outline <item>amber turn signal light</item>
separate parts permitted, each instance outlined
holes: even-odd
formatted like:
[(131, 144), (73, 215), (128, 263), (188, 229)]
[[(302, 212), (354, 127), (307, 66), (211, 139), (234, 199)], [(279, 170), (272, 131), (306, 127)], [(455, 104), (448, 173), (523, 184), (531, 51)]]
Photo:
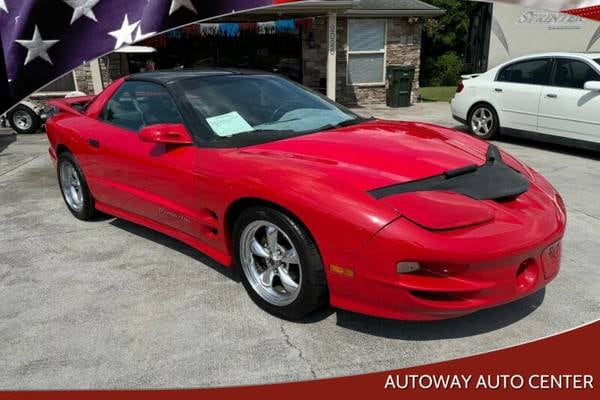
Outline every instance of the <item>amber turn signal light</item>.
[(354, 271), (351, 269), (346, 268), (336, 265), (330, 265), (330, 271), (333, 273), (344, 276), (349, 278), (353, 278), (354, 276)]

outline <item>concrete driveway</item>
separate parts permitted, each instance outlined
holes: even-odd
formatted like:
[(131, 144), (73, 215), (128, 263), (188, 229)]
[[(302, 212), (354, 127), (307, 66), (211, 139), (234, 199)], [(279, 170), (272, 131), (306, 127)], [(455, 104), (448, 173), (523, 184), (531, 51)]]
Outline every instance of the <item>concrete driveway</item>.
[[(384, 320), (328, 308), (300, 323), (283, 322), (257, 309), (229, 271), (175, 240), (125, 221), (106, 218), (90, 223), (79, 222), (69, 214), (61, 198), (43, 134), (15, 137), (6, 130), (0, 131), (0, 389), (188, 387), (236, 385), (310, 379), (392, 369), (454, 358), (517, 344), (572, 328), (600, 317), (600, 245), (600, 161), (593, 154), (516, 140), (501, 140), (499, 144), (545, 174), (562, 193), (570, 212), (562, 272), (546, 290), (520, 301), (455, 320), (421, 323)], [(416, 119), (456, 126), (448, 117), (448, 104), (430, 103), (404, 110), (360, 109), (361, 113), (401, 119)]]

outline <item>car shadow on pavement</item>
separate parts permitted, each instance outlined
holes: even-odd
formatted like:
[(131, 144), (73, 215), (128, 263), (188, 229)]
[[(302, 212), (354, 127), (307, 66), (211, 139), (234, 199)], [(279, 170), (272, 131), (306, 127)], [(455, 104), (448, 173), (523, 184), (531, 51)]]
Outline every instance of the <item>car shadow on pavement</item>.
[(12, 144), (17, 141), (17, 136), (14, 134), (0, 134), (0, 156), (4, 151), (4, 150), (10, 146)]
[(229, 268), (219, 263), (197, 250), (176, 239), (140, 225), (116, 218), (109, 224), (115, 227), (121, 229), (138, 236), (169, 248), (196, 260), (201, 263), (209, 267), (228, 278), (240, 283), (239, 277), (233, 268)]
[[(524, 318), (533, 312), (544, 302), (545, 288), (529, 296), (509, 304), (480, 311), (463, 317), (438, 321), (401, 321), (372, 317), (330, 307), (324, 307), (304, 318), (293, 322), (300, 324), (312, 324), (317, 323), (330, 317), (334, 314), (340, 327), (375, 336), (393, 339), (423, 341), (467, 337), (493, 331), (512, 324)], [(196, 260), (200, 263), (208, 266), (222, 275), (239, 283), (241, 279), (233, 268), (229, 268), (215, 261), (202, 253), (180, 241), (145, 227), (120, 219), (116, 218), (108, 223), (113, 226), (181, 253)]]
[(524, 318), (536, 310), (543, 302), (546, 290), (545, 288), (527, 297), (511, 303), (477, 312), (463, 317), (437, 321), (399, 321), (366, 316), (337, 309), (337, 325), (344, 328), (375, 336), (393, 339), (420, 341), (461, 338), (487, 333), (510, 325)]
[(593, 160), (600, 160), (600, 153), (592, 150), (582, 149), (559, 144), (537, 141), (532, 139), (503, 135), (494, 138), (493, 140), (499, 143), (505, 143), (523, 146), (568, 155), (586, 158)]

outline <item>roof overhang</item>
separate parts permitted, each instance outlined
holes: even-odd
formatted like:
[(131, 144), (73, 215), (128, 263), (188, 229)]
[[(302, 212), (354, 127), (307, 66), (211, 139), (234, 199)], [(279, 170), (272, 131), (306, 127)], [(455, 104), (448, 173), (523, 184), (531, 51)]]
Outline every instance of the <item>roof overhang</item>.
[(381, 9), (377, 10), (359, 9), (350, 9), (346, 11), (341, 15), (347, 16), (358, 17), (435, 17), (444, 14), (446, 10), (438, 9), (434, 10), (404, 9)]
[(275, 19), (313, 17), (325, 15), (332, 13), (342, 14), (352, 9), (355, 4), (353, 0), (343, 1), (311, 0), (277, 5), (265, 8), (261, 8), (240, 13), (220, 18), (218, 20), (235, 21), (269, 21)]

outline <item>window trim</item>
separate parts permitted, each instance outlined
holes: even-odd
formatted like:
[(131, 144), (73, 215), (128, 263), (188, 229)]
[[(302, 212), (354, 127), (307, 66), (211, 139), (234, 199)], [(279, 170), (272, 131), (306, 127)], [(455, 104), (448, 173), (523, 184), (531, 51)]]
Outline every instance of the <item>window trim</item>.
[[(347, 41), (345, 51), (346, 49), (346, 85), (353, 87), (378, 87), (386, 85), (387, 50), (388, 48), (388, 20), (381, 18), (348, 18), (346, 22)], [(384, 45), (383, 49), (376, 51), (350, 51), (350, 25), (351, 21), (356, 21), (358, 20), (375, 20), (384, 22)], [(355, 83), (350, 82), (350, 59), (352, 55), (383, 55), (383, 61), (382, 82)]]
[[(522, 59), (516, 60), (512, 62), (501, 67), (498, 71), (495, 77), (494, 82), (506, 84), (516, 84), (536, 86), (548, 86), (550, 82), (552, 76), (552, 72), (554, 67), (554, 62), (557, 57), (531, 57), (533, 58)], [(548, 60), (548, 66), (546, 67), (545, 78), (545, 83), (538, 84), (536, 83), (526, 83), (506, 81), (499, 80), (500, 74), (506, 69), (518, 64), (531, 61), (538, 61), (540, 60)]]

